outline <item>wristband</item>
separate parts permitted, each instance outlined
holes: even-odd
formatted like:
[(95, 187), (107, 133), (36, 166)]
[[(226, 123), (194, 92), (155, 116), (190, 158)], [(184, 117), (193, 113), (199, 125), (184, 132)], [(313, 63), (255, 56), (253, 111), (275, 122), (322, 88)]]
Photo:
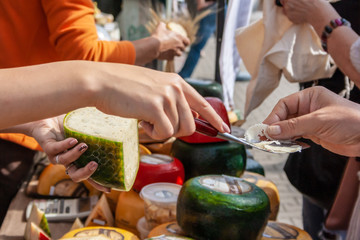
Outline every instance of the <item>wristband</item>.
[(327, 52), (327, 40), (334, 29), (340, 26), (344, 26), (351, 27), (351, 26), (350, 22), (343, 18), (339, 18), (341, 19), (335, 19), (330, 21), (330, 24), (325, 26), (321, 36), (321, 44), (323, 49)]

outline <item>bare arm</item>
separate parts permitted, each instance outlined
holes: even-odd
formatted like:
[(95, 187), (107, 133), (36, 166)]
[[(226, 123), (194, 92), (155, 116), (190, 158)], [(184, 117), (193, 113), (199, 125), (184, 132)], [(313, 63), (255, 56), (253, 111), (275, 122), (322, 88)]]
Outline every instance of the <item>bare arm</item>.
[[(289, 19), (295, 23), (304, 23), (306, 22), (312, 25), (320, 38), (326, 24), (329, 25), (330, 21), (341, 17), (331, 5), (330, 3), (324, 0), (283, 0), (284, 12), (289, 18)], [(353, 80), (358, 87), (360, 86), (360, 73), (356, 71), (350, 59), (350, 49), (352, 45), (359, 37), (352, 29), (344, 26), (334, 29), (327, 41), (328, 51), (340, 69), (352, 80)]]

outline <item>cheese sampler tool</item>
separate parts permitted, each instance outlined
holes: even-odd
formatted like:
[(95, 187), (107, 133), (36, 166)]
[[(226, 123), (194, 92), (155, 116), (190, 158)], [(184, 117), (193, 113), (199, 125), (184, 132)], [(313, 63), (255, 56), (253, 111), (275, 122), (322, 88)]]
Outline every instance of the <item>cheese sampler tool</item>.
[(266, 152), (275, 153), (289, 153), (298, 152), (309, 147), (308, 144), (296, 141), (288, 140), (267, 140), (263, 141), (256, 139), (260, 137), (254, 137), (254, 139), (239, 138), (231, 134), (227, 133), (221, 133), (209, 123), (206, 121), (201, 119), (195, 118), (196, 131), (202, 134), (213, 137), (220, 138), (225, 140), (232, 141), (251, 146), (252, 147)]

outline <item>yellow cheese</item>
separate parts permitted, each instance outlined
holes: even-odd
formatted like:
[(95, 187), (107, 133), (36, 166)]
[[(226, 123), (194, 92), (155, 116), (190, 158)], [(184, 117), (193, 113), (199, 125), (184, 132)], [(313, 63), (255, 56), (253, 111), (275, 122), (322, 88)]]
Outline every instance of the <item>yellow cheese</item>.
[(64, 235), (61, 239), (72, 239), (91, 240), (89, 239), (98, 240), (108, 239), (115, 240), (119, 239), (124, 240), (139, 240), (139, 238), (135, 235), (125, 230), (119, 228), (109, 227), (84, 227), (86, 228), (77, 229), (69, 232)]
[(305, 231), (301, 229), (294, 226), (288, 224), (271, 221), (269, 221), (262, 235), (262, 236), (261, 240), (277, 240), (275, 239), (282, 240), (312, 240), (311, 236)]
[(100, 197), (100, 199), (99, 200), (86, 220), (85, 225), (86, 227), (93, 226), (107, 226), (111, 227), (114, 226), (114, 218), (106, 198), (104, 194)]
[(121, 192), (121, 193), (118, 199), (115, 215), (115, 226), (121, 228), (125, 229), (134, 233), (138, 234), (136, 226), (140, 218), (144, 216), (144, 201), (140, 197), (138, 193), (132, 190), (128, 192)]
[(169, 222), (160, 225), (151, 230), (148, 236), (149, 238), (158, 236), (162, 235), (169, 236), (185, 236), (185, 234), (181, 229), (177, 222)]
[(261, 175), (256, 173), (245, 171), (242, 177), (245, 180), (254, 184), (262, 189), (267, 195), (270, 201), (270, 208), (271, 214), (270, 212), (269, 220), (276, 220), (279, 210), (280, 203), (280, 199), (279, 192), (276, 186), (273, 182)]

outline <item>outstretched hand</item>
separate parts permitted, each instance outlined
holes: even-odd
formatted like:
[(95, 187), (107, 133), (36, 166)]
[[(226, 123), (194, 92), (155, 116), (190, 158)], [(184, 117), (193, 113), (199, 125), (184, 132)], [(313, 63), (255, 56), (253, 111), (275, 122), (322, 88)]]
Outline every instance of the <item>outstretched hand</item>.
[(328, 90), (322, 87), (312, 87), (299, 92), (295, 93), (280, 100), (263, 123), (270, 125), (267, 132), (273, 139), (286, 139), (302, 137), (310, 139), (316, 143), (321, 145), (325, 148), (335, 153), (348, 156), (360, 156), (360, 128), (358, 127), (360, 123), (360, 105), (347, 100)]

